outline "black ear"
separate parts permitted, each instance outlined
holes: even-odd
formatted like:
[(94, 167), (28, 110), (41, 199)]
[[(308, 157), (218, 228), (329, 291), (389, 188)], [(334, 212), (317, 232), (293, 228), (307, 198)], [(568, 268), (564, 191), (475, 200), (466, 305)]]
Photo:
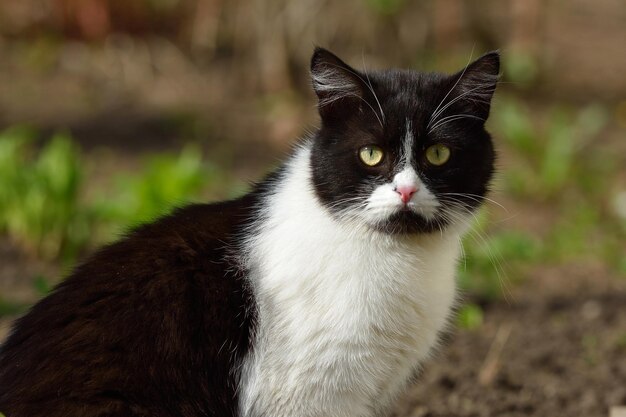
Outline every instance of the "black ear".
[(328, 50), (317, 47), (311, 59), (311, 73), (313, 88), (319, 100), (318, 105), (319, 113), (323, 120), (340, 118), (351, 112), (359, 109), (367, 90), (361, 74)]
[(458, 99), (457, 103), (468, 111), (486, 121), (489, 114), (491, 102), (499, 78), (500, 62), (500, 56), (498, 51), (492, 51), (479, 58), (470, 64), (463, 70), (452, 76), (455, 83), (451, 96), (448, 101)]

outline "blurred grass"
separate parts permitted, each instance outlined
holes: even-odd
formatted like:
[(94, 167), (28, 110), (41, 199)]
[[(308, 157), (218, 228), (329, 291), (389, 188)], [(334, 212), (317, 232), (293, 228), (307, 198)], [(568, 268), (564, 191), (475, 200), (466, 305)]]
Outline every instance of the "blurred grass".
[(594, 104), (578, 109), (572, 109), (563, 105), (551, 105), (540, 114), (518, 99), (507, 95), (499, 97), (498, 110), (492, 115), (491, 128), (506, 161), (500, 164), (499, 177), (500, 193), (527, 218), (521, 223), (528, 223), (543, 216), (539, 230), (527, 230), (521, 227), (513, 228), (504, 224), (512, 214), (505, 209), (492, 204), (477, 214), (473, 229), (464, 240), (465, 262), (460, 273), (461, 286), (469, 293), (488, 299), (496, 299), (506, 294), (507, 287), (521, 281), (537, 266), (601, 261), (612, 274), (626, 276), (624, 245), (626, 241), (626, 220), (615, 211), (610, 210), (620, 186), (617, 174), (621, 156), (611, 152), (611, 148), (597, 145), (609, 121), (608, 111), (602, 106)]
[(462, 329), (469, 330), (473, 330), (481, 327), (484, 317), (482, 309), (477, 304), (469, 303), (462, 306), (459, 311), (457, 315), (456, 320), (457, 325)]
[(16, 127), (0, 133), (0, 231), (5, 233), (27, 250), (48, 259), (56, 258), (64, 254), (74, 254), (78, 249), (86, 244), (89, 236), (89, 212), (80, 208), (79, 201), (79, 186), (84, 174), (77, 150), (69, 135), (61, 133), (54, 135), (46, 145), (39, 150), (35, 150), (33, 145), (35, 134), (32, 130), (22, 127)]
[(200, 149), (192, 145), (187, 145), (178, 155), (166, 154), (153, 155), (147, 159), (139, 173), (127, 173), (116, 175), (113, 189), (108, 192), (102, 190), (94, 200), (91, 208), (98, 221), (98, 240), (107, 241), (118, 235), (126, 229), (154, 219), (169, 212), (175, 207), (194, 201), (200, 201), (203, 191), (219, 185), (222, 174), (214, 167), (207, 162), (203, 162)]
[(163, 154), (149, 156), (139, 172), (118, 174), (112, 190), (98, 189), (89, 191), (94, 196), (88, 200), (84, 197), (86, 185), (84, 181), (88, 165), (70, 136), (64, 133), (56, 134), (38, 148), (36, 141), (36, 132), (26, 127), (15, 127), (0, 133), (0, 234), (6, 235), (26, 252), (48, 261), (63, 260), (70, 262), (87, 250), (110, 240), (126, 229), (156, 218), (170, 211), (175, 207), (195, 200), (200, 201), (205, 190), (213, 190), (221, 184), (223, 175), (209, 163), (203, 161), (200, 150), (196, 147), (189, 145), (178, 154)]

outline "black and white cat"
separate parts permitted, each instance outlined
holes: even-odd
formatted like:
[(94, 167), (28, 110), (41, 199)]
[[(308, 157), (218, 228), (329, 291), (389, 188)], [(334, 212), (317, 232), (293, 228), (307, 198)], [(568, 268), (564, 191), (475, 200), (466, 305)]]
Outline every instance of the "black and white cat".
[(324, 49), (315, 50), (310, 68), (322, 122), (320, 130), (300, 144), (283, 166), (238, 200), (206, 205), (192, 205), (134, 231), (120, 241), (97, 252), (18, 322), (0, 352), (0, 410), (10, 417), (146, 416), (157, 417), (217, 416), (262, 417), (363, 417), (384, 415), (436, 343), (440, 332), (445, 328), (455, 297), (455, 270), (462, 236), (474, 211), (483, 200), (493, 171), (494, 155), (491, 139), (484, 126), (499, 73), (499, 54), (487, 53), (454, 76), (399, 70), (366, 73), (355, 70)]

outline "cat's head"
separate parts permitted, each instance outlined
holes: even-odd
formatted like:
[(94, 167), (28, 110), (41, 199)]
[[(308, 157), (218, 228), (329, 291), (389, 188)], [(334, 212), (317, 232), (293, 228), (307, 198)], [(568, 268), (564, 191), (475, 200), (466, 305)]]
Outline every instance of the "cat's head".
[(312, 57), (311, 68), (313, 87), (319, 99), (318, 106), (322, 124), (313, 142), (311, 165), (314, 188), (321, 202), (337, 219), (358, 222), (387, 233), (426, 233), (440, 230), (452, 223), (467, 223), (472, 213), (484, 199), (494, 168), (495, 155), (491, 139), (484, 126), (490, 110), (490, 103), (498, 80), (499, 56), (497, 52), (487, 53), (456, 74), (423, 73), (409, 70), (357, 71), (327, 50), (318, 48)]

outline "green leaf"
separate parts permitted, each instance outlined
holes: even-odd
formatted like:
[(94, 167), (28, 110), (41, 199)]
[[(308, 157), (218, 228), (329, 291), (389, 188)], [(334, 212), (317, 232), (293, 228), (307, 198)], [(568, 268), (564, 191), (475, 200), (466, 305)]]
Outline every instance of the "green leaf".
[(460, 310), (457, 317), (457, 323), (460, 328), (467, 330), (474, 330), (478, 328), (482, 325), (484, 318), (482, 309), (478, 305), (474, 304), (465, 304)]
[(52, 288), (52, 287), (47, 279), (41, 275), (37, 275), (33, 281), (33, 285), (35, 289), (39, 295), (44, 296), (49, 294)]

